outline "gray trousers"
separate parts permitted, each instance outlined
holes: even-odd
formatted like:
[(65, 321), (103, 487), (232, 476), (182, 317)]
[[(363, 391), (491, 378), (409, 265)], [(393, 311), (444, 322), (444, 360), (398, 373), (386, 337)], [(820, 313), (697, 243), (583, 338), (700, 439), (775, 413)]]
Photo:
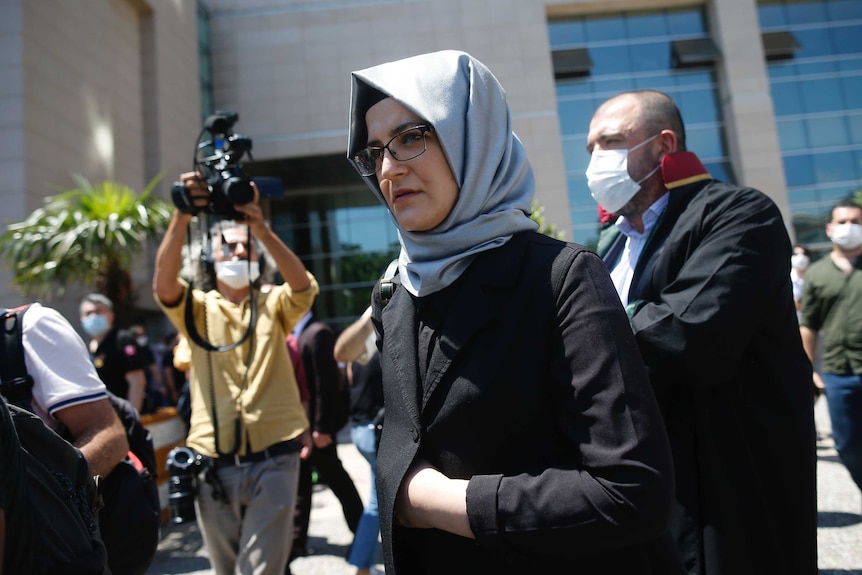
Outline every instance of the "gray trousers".
[(203, 473), (199, 477), (199, 491), (195, 501), (198, 522), (211, 563), (216, 575), (283, 575), (289, 558), (294, 526), (293, 518), (298, 484), (299, 454), (287, 454), (272, 457), (264, 461), (242, 466), (229, 466), (218, 468), (217, 474), (229, 498), (229, 503), (214, 500), (212, 496), (213, 487), (204, 481)]

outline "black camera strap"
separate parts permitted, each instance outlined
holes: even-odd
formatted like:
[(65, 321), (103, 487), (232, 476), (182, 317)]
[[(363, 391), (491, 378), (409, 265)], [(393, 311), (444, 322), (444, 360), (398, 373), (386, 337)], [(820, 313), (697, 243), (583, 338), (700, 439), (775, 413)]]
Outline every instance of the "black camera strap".
[(198, 333), (194, 319), (192, 295), (192, 286), (191, 282), (186, 293), (186, 303), (184, 317), (186, 326), (190, 339), (197, 345), (210, 352), (224, 352), (232, 350), (245, 342), (251, 335), (256, 325), (257, 317), (257, 304), (253, 288), (250, 288), (250, 318), (248, 326), (242, 337), (237, 341), (230, 344), (216, 346), (205, 339)]
[[(194, 286), (193, 280), (189, 280), (189, 285), (186, 291), (184, 317), (185, 326), (191, 340), (197, 345), (210, 352), (224, 352), (229, 351), (244, 343), (254, 331), (257, 320), (257, 303), (254, 291), (253, 281), (249, 277), (249, 294), (250, 316), (248, 325), (245, 332), (239, 340), (229, 344), (215, 345), (202, 337), (197, 329), (194, 316), (192, 291)], [(192, 254), (190, 223), (186, 234), (189, 239), (189, 247), (188, 254)], [(250, 226), (247, 230), (247, 236), (250, 242), (252, 236)], [(209, 242), (207, 242), (207, 250), (209, 250)], [(206, 321), (206, 314), (204, 314), (204, 321)]]
[[(220, 430), (218, 422), (217, 397), (216, 398), (214, 379), (215, 370), (213, 364), (213, 350), (207, 350), (207, 362), (209, 381), (209, 393), (211, 409), (211, 418), (214, 431), (214, 448), (218, 457), (232, 457), (239, 452), (242, 437), (241, 428), (241, 414), (237, 412), (234, 421), (234, 439), (232, 451), (222, 451), (220, 445)], [(209, 472), (208, 482), (216, 481), (212, 483), (214, 490), (214, 498), (222, 496), (227, 502), (227, 496), (218, 478), (214, 466)], [(247, 386), (251, 362), (254, 352), (254, 339), (253, 336), (247, 352), (245, 362), (243, 389)], [(203, 300), (204, 326), (206, 335), (209, 336), (209, 326), (206, 305), (206, 299)], [(254, 326), (255, 322), (250, 320), (250, 326)], [(189, 301), (187, 309), (192, 305)], [(245, 337), (249, 335), (248, 329)], [(218, 489), (222, 494), (217, 494)]]

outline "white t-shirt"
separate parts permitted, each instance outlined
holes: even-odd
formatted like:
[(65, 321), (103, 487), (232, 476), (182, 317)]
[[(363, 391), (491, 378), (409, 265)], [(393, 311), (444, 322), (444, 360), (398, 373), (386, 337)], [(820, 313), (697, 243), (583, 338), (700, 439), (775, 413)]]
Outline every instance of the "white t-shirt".
[(22, 337), (27, 371), (33, 379), (33, 409), (49, 426), (56, 427), (55, 412), (70, 406), (83, 404), (106, 398), (106, 387), (99, 377), (90, 359), (89, 353), (84, 342), (67, 320), (56, 310), (33, 303), (24, 315)]

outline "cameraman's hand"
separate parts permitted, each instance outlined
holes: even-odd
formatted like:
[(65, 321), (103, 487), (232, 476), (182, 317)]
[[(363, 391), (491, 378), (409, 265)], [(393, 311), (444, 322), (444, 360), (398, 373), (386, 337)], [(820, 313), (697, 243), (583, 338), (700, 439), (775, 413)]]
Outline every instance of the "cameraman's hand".
[(246, 204), (242, 205), (235, 204), (233, 207), (244, 215), (244, 222), (250, 226), (254, 235), (259, 236), (257, 232), (261, 226), (265, 226), (262, 210), (259, 205), (259, 200), (260, 194), (258, 189), (254, 182), (251, 182), (251, 186), (254, 191), (254, 197), (252, 201)]
[(187, 172), (180, 175), (180, 181), (185, 187), (189, 198), (196, 209), (203, 210), (208, 206), (210, 199), (210, 194), (207, 185), (204, 180), (202, 175), (198, 172)]

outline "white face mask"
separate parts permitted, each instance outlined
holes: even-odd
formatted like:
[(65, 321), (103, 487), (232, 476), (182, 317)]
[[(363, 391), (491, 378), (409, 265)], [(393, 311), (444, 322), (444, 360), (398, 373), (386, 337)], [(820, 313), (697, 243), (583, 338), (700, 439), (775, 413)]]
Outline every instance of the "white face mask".
[(237, 260), (221, 261), (215, 263), (216, 278), (232, 289), (241, 289), (249, 286), (250, 280), (253, 282), (259, 278), (259, 262), (255, 261)]
[(629, 202), (640, 189), (640, 184), (650, 177), (660, 169), (660, 164), (643, 178), (636, 182), (632, 180), (628, 172), (627, 161), (629, 153), (641, 147), (656, 138), (657, 134), (629, 149), (611, 150), (597, 150), (592, 153), (591, 160), (586, 172), (589, 187), (594, 200), (606, 210), (610, 212), (617, 212)]
[(804, 254), (794, 254), (791, 258), (791, 264), (792, 268), (799, 270), (803, 270), (807, 268), (810, 262), (809, 257)]
[(862, 245), (862, 224), (846, 223), (832, 226), (831, 231), (831, 239), (833, 243), (843, 249), (852, 250)]

